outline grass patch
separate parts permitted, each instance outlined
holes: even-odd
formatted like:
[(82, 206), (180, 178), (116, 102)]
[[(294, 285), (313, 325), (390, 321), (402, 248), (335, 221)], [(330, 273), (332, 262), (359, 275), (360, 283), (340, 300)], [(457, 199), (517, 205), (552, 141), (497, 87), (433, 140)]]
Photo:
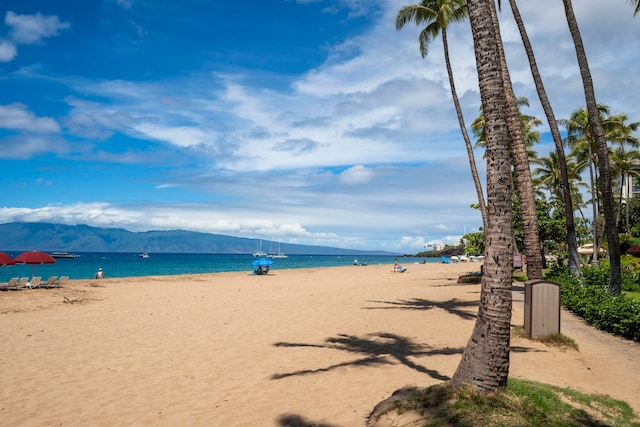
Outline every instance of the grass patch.
[(391, 397), (393, 401), (386, 405), (387, 400), (378, 405), (369, 418), (367, 426), (395, 426), (406, 425), (431, 427), (450, 426), (464, 426), (468, 427), (485, 426), (507, 427), (516, 426), (524, 427), (543, 426), (605, 426), (636, 427), (640, 426), (640, 419), (626, 403), (601, 395), (584, 394), (571, 389), (552, 386), (521, 379), (509, 379), (506, 389), (486, 395), (481, 394), (468, 387), (453, 389), (446, 383), (431, 386), (425, 389), (411, 388)]
[(523, 271), (514, 271), (513, 274), (513, 279), (511, 279), (515, 282), (526, 282), (528, 279), (526, 273)]
[(522, 325), (513, 325), (511, 329), (512, 332), (512, 336), (521, 338), (530, 339), (530, 340), (540, 342), (552, 347), (565, 348), (575, 349), (573, 350), (579, 351), (578, 344), (571, 338), (565, 335), (561, 334), (552, 334), (547, 336), (534, 339), (529, 338), (527, 333)]

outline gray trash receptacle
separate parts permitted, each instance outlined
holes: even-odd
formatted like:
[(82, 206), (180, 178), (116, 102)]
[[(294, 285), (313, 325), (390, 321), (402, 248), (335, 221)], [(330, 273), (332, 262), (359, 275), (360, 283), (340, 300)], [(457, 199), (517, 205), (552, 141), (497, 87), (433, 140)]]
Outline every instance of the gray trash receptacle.
[(525, 283), (524, 314), (524, 328), (530, 338), (539, 338), (560, 333), (560, 285), (553, 282), (542, 280), (531, 280)]

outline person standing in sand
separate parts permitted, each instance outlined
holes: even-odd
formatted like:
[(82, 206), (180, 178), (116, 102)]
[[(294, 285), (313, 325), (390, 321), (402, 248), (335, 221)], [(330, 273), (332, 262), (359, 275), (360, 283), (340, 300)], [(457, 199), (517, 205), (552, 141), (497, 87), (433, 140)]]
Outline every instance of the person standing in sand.
[(104, 273), (102, 269), (103, 268), (99, 268), (97, 272), (95, 273), (94, 278), (97, 279), (103, 279), (104, 277)]

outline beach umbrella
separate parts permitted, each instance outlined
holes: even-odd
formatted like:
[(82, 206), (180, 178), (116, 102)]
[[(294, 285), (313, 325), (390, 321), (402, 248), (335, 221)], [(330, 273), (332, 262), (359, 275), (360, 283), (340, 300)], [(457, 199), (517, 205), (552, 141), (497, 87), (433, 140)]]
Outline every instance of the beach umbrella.
[(53, 264), (56, 262), (55, 259), (48, 254), (43, 252), (35, 251), (28, 252), (24, 252), (20, 254), (15, 258), (15, 262), (18, 263), (32, 265), (32, 278), (35, 274), (36, 265), (45, 264)]
[(0, 252), (0, 266), (11, 266), (16, 264), (16, 261), (7, 254), (4, 252)]
[(274, 264), (274, 261), (269, 259), (263, 258), (261, 258), (252, 262), (252, 265), (257, 267), (258, 266), (268, 266)]

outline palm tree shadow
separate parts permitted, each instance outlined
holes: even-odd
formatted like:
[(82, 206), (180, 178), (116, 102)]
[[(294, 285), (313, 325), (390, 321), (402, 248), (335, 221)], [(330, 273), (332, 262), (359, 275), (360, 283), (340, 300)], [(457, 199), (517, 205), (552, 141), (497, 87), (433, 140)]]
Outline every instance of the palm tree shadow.
[(455, 298), (445, 301), (435, 301), (419, 298), (415, 298), (410, 300), (390, 301), (367, 301), (371, 303), (385, 304), (387, 306), (371, 307), (366, 307), (365, 309), (373, 310), (376, 309), (392, 309), (415, 310), (429, 310), (435, 308), (439, 308), (466, 320), (474, 320), (476, 315), (463, 309), (478, 306), (478, 301), (462, 301)]
[(418, 372), (426, 374), (435, 379), (445, 381), (451, 379), (435, 370), (429, 369), (412, 361), (411, 358), (438, 355), (445, 355), (462, 354), (463, 348), (454, 349), (450, 348), (435, 349), (414, 342), (408, 338), (389, 333), (376, 333), (366, 337), (359, 337), (352, 335), (340, 334), (336, 337), (327, 338), (324, 344), (311, 344), (278, 342), (273, 345), (277, 347), (309, 347), (324, 348), (343, 351), (365, 356), (355, 360), (341, 363), (314, 370), (303, 370), (286, 373), (274, 374), (271, 379), (280, 379), (292, 376), (305, 375), (329, 371), (336, 368), (348, 366), (366, 366), (385, 365), (395, 363), (400, 363)]
[(332, 424), (319, 423), (304, 419), (303, 417), (297, 414), (284, 414), (279, 417), (277, 421), (279, 426), (286, 427), (338, 427)]

